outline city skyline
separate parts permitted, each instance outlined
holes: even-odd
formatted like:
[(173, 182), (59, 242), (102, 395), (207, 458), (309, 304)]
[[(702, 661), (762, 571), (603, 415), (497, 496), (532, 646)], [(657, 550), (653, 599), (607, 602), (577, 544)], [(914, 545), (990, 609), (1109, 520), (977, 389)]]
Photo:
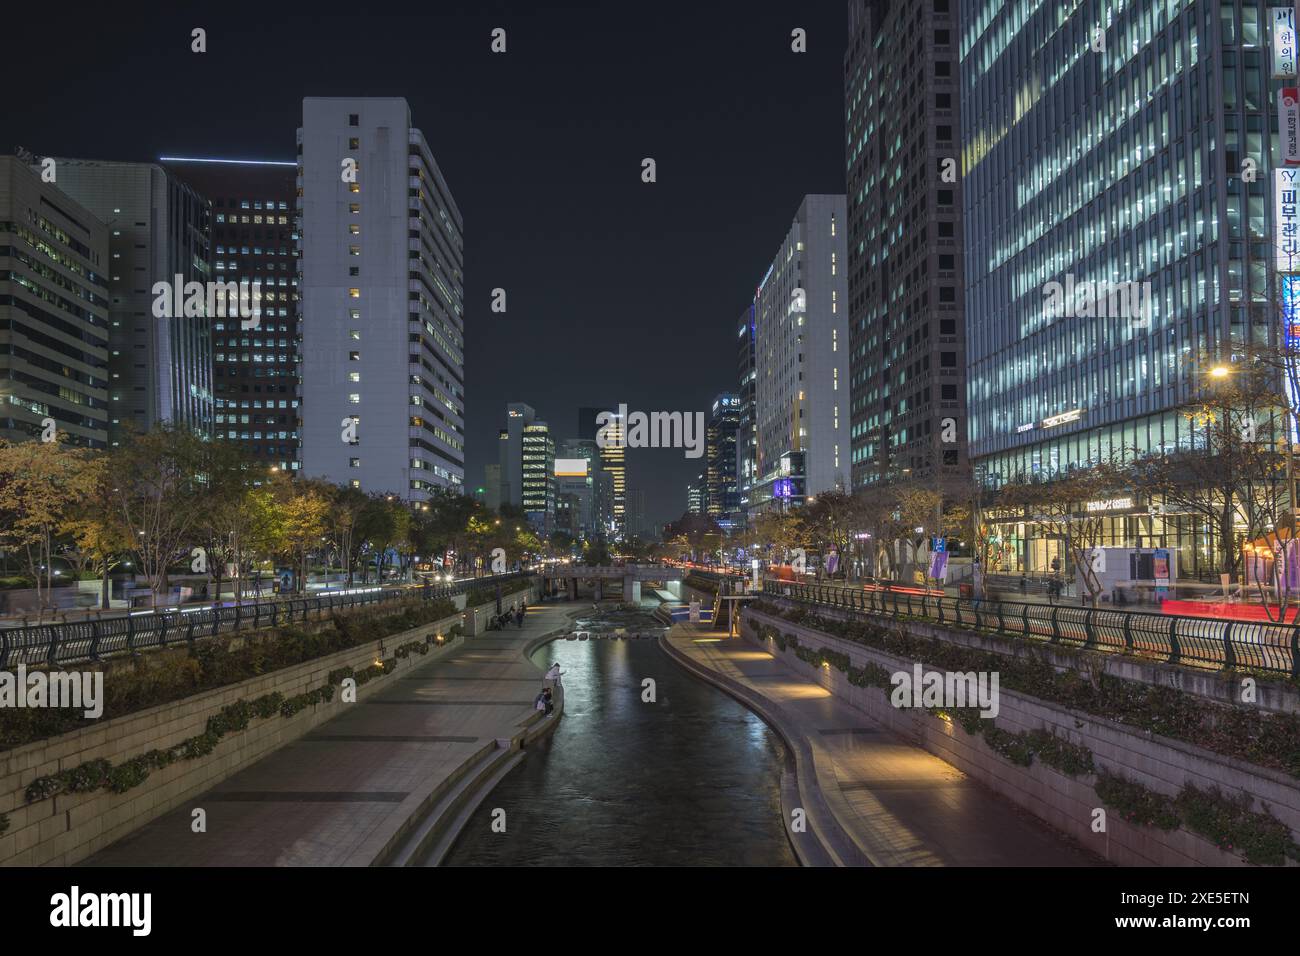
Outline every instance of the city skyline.
[[(500, 409), (510, 402), (527, 402), (565, 438), (576, 409), (607, 401), (645, 409), (707, 410), (718, 391), (737, 389), (732, 372), (718, 369), (709, 354), (733, 346), (731, 320), (748, 302), (804, 194), (843, 192), (841, 73), (845, 11), (834, 3), (795, 17), (809, 37), (807, 55), (791, 56), (788, 12), (751, 10), (739, 20), (724, 9), (691, 11), (692, 32), (665, 21), (619, 36), (617, 51), (609, 46), (600, 19), (579, 8), (543, 13), (530, 7), (414, 18), (447, 38), (439, 58), (421, 67), (387, 55), (391, 29), (383, 18), (298, 20), (271, 12), (253, 22), (227, 21), (209, 28), (206, 54), (190, 52), (191, 17), (166, 14), (130, 24), (94, 14), (68, 40), (70, 54), (102, 81), (87, 91), (50, 88), (40, 111), (23, 111), (8, 122), (0, 148), (24, 147), (37, 154), (154, 163), (162, 156), (292, 161), (304, 96), (404, 96), (465, 218), (465, 485), (479, 487), (485, 465), (495, 462)], [(675, 451), (627, 449), (628, 480), (646, 491), (647, 522), (657, 528), (681, 515), (681, 489), (699, 470)], [(342, 76), (324, 58), (278, 49), (277, 69), (288, 82), (265, 85), (239, 67), (242, 49), (271, 32), (293, 34), (302, 50), (339, 49), (351, 68)], [(757, 153), (747, 146), (750, 126), (768, 114), (799, 116), (797, 136), (776, 136)], [(220, 75), (219, 92), (147, 82), (154, 70)], [(126, 113), (95, 99), (114, 86), (140, 91)], [(142, 43), (158, 51), (149, 61), (115, 57), (108, 50)], [(655, 74), (665, 49), (697, 68)], [(488, 48), (492, 28), (508, 26), (508, 53), (494, 56)], [(564, 123), (538, 121), (558, 96), (570, 103)], [(680, 219), (696, 222), (687, 242), (665, 242)], [(664, 343), (661, 363), (640, 361), (645, 341)], [(656, 158), (658, 182), (641, 182), (641, 162)], [(592, 68), (610, 77), (611, 83), (592, 87), (579, 81)], [(506, 290), (506, 313), (491, 312), (493, 289)], [(448, 84), (475, 89), (473, 97), (443, 96)], [(36, 50), (14, 50), (17, 69)], [(726, 108), (698, 109), (706, 99)], [(582, 334), (600, 325), (601, 337)]]

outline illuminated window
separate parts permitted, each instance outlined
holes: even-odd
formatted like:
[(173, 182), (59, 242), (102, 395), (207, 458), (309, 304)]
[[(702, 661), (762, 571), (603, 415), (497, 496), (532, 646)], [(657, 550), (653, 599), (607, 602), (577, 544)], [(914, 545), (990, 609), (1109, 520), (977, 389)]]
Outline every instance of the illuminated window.
[(359, 351), (349, 351), (349, 361), (360, 361), (360, 355)]
[(359, 298), (360, 292), (359, 288), (353, 287), (349, 289), (349, 296), (352, 298)]
[(354, 457), (349, 459), (349, 466), (354, 468), (360, 467), (360, 459)]
[(349, 233), (353, 235), (359, 235), (360, 228), (358, 224), (350, 224), (348, 228)]
[(349, 245), (349, 254), (352, 256), (359, 256), (361, 251), (359, 246), (355, 245)]
[(349, 338), (355, 340), (359, 340), (361, 336), (360, 330), (356, 329), (351, 329), (353, 330), (349, 330)]
[(360, 404), (360, 397), (359, 393), (350, 393), (348, 397), (349, 404)]
[(360, 213), (360, 203), (349, 203), (349, 212), (354, 215)]
[(352, 382), (360, 382), (360, 372), (349, 372), (348, 375), (348, 380)]

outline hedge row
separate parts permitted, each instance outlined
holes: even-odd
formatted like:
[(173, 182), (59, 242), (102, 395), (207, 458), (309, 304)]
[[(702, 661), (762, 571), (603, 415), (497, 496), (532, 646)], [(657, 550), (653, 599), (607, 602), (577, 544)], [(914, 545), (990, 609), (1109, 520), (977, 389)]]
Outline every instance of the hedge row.
[(36, 779), (27, 788), (25, 794), (28, 804), (66, 792), (83, 793), (103, 789), (121, 793), (143, 783), (153, 769), (160, 769), (180, 760), (198, 759), (211, 753), (224, 736), (245, 730), (253, 719), (267, 719), (277, 715), (288, 718), (317, 703), (332, 701), (336, 688), (346, 679), (353, 679), (358, 687), (394, 671), (399, 658), (406, 658), (412, 653), (423, 655), (443, 642), (434, 634), (423, 639), (404, 643), (395, 650), (393, 657), (358, 670), (346, 666), (329, 671), (325, 684), (313, 690), (287, 698), (276, 691), (251, 700), (240, 700), (225, 707), (207, 720), (204, 732), (162, 750), (152, 750), (116, 765), (103, 758), (85, 762), (74, 768)]
[[(1249, 796), (1229, 797), (1214, 788), (1202, 791), (1189, 784), (1174, 798), (1094, 767), (1093, 752), (1084, 745), (1074, 744), (1044, 728), (1015, 734), (998, 728), (993, 721), (982, 717), (976, 708), (926, 711), (942, 719), (956, 721), (970, 736), (981, 735), (991, 750), (1018, 766), (1030, 766), (1035, 758), (1069, 776), (1095, 775), (1094, 789), (1102, 803), (1116, 810), (1130, 823), (1172, 830), (1181, 826), (1210, 840), (1223, 850), (1239, 855), (1252, 864), (1282, 866), (1287, 856), (1300, 862), (1300, 846), (1294, 840), (1288, 827), (1270, 813), (1266, 804), (1260, 813), (1251, 809)], [(888, 694), (893, 686), (887, 669), (871, 662), (860, 668), (853, 667), (847, 653), (801, 646), (797, 636), (766, 624), (757, 626), (758, 637), (771, 640), (783, 651), (791, 649), (800, 660), (818, 667), (827, 664), (843, 672), (854, 686), (875, 686)], [(1000, 681), (1005, 682), (1006, 670), (998, 666)], [(924, 660), (933, 663), (933, 655)], [(979, 670), (971, 666), (961, 670)]]
[[(1073, 668), (1060, 673), (1048, 660), (1046, 650), (1026, 644), (1020, 657), (958, 645), (938, 638), (918, 636), (870, 621), (822, 618), (801, 608), (791, 610), (768, 602), (758, 602), (750, 607), (791, 622), (807, 625), (837, 637), (949, 671), (998, 671), (1001, 687), (1198, 746), (1300, 777), (1300, 714), (1265, 713), (1257, 709), (1212, 703), (1169, 686), (1144, 684), (1104, 674), (1086, 676)], [(1054, 653), (1079, 654), (1084, 653), (1055, 647)]]
[[(451, 617), (457, 613), (455, 605), (447, 598), (426, 602), (416, 600), (395, 606), (370, 606), (333, 612), (329, 626), (310, 632), (294, 626), (236, 635), (219, 635), (196, 643), (192, 648), (156, 651), (104, 664), (104, 708), (101, 720), (118, 717), (313, 660), (375, 640)], [(81, 711), (64, 708), (6, 708), (0, 711), (0, 751), (81, 729), (98, 721), (85, 718)]]

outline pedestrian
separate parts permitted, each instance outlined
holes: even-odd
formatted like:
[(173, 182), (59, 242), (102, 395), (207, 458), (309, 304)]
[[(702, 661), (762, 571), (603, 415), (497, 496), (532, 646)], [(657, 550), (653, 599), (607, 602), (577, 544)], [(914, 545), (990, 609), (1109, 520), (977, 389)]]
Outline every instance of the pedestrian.
[(549, 687), (543, 691), (545, 715), (550, 715), (554, 709), (554, 699), (552, 691)]
[(537, 696), (535, 700), (535, 711), (546, 711), (547, 707), (547, 702), (546, 698), (547, 690), (543, 689)]
[(553, 686), (557, 687), (561, 685), (561, 680), (562, 672), (558, 663), (554, 662), (547, 671), (545, 675), (545, 679), (548, 683), (548, 687)]
[(518, 628), (522, 628), (525, 616), (524, 610), (521, 606), (516, 614), (515, 622)]
[(1022, 573), (1019, 583), (1019, 587), (1022, 594), (1026, 593), (1027, 589), (1027, 579)]

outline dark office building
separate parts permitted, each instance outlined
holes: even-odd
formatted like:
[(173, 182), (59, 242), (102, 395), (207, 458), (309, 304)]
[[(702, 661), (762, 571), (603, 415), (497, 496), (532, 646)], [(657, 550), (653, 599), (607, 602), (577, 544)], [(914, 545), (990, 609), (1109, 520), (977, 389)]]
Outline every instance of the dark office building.
[(739, 509), (739, 491), (737, 481), (737, 444), (742, 400), (734, 393), (722, 393), (712, 403), (711, 416), (706, 429), (705, 458), (706, 462), (706, 490), (705, 513), (725, 527), (734, 527), (737, 522), (736, 516)]
[(299, 298), (296, 263), (298, 232), (295, 208), (295, 162), (261, 162), (164, 157), (166, 168), (209, 200), (212, 226), (212, 281), (258, 283), (261, 310), (256, 320), (216, 316), (212, 317), (215, 436), (236, 443), (266, 466), (296, 472), (301, 462), (299, 430), (300, 366)]
[(757, 453), (756, 432), (756, 376), (754, 307), (752, 301), (742, 313), (738, 323), (738, 344), (739, 412), (736, 439), (736, 522), (742, 526), (747, 524), (748, 512), (755, 475)]
[(850, 334), (852, 485), (856, 488), (884, 481), (959, 478), (967, 471), (961, 180), (957, 0), (849, 0), (849, 46), (845, 58), (845, 84)]

